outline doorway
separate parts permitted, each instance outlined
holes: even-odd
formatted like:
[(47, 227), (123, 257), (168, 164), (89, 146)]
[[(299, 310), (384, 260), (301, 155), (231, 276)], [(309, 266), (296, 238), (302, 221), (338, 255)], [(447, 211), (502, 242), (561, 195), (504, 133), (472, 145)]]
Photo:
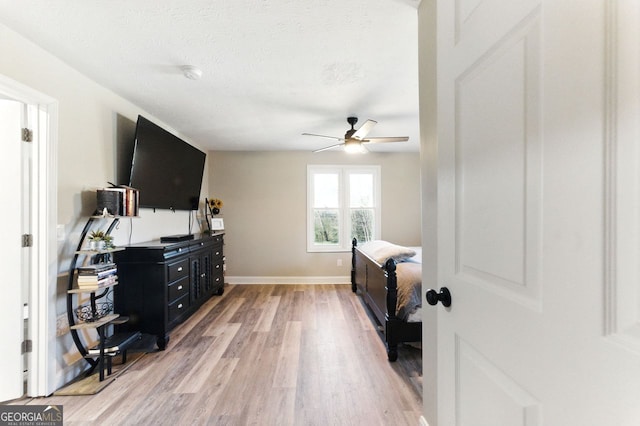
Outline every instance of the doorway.
[(54, 100), (4, 76), (0, 76), (0, 139), (3, 145), (3, 156), (0, 177), (4, 183), (2, 194), (4, 207), (0, 214), (0, 229), (6, 242), (2, 246), (2, 259), (6, 266), (2, 289), (3, 297), (0, 301), (0, 322), (2, 329), (4, 351), (0, 364), (3, 379), (0, 385), (0, 402), (24, 396), (43, 396), (53, 393), (55, 368), (55, 311), (50, 301), (56, 298), (57, 254), (55, 230), (56, 216), (57, 171), (55, 165), (55, 125), (57, 117), (57, 104)]
[[(6, 347), (11, 349), (4, 353), (1, 373), (4, 379), (0, 388), (0, 400), (13, 399), (25, 393), (23, 383), (28, 375), (29, 357), (23, 349), (22, 344), (30, 326), (24, 314), (24, 305), (28, 303), (30, 288), (30, 271), (29, 248), (23, 249), (22, 235), (30, 233), (30, 230), (24, 230), (25, 222), (29, 221), (28, 207), (22, 203), (29, 197), (24, 190), (30, 186), (29, 172), (24, 170), (22, 156), (21, 130), (27, 105), (13, 99), (3, 98), (0, 101), (0, 140), (2, 140), (4, 154), (0, 173), (4, 182), (10, 182), (3, 191), (7, 200), (22, 200), (18, 203), (7, 203), (13, 208), (3, 209), (1, 226), (3, 235), (8, 242), (3, 258), (7, 265), (21, 265), (21, 267), (11, 267), (5, 268), (6, 279), (1, 282), (3, 297), (0, 303), (0, 313), (2, 332)], [(21, 324), (25, 320), (25, 327)]]

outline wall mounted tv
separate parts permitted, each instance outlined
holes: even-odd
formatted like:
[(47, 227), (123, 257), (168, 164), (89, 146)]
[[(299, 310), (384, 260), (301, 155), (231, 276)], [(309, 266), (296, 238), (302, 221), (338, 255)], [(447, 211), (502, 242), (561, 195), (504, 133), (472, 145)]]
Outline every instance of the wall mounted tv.
[(186, 142), (143, 117), (138, 115), (135, 136), (135, 140), (129, 185), (139, 190), (140, 207), (159, 209), (182, 210), (197, 210), (199, 201), (206, 154)]

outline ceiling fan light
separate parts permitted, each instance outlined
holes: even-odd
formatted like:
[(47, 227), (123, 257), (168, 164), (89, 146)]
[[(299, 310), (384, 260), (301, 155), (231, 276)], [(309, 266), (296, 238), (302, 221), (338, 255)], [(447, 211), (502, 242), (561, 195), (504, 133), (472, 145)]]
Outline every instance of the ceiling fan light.
[(351, 154), (359, 153), (363, 153), (367, 151), (366, 150), (359, 141), (355, 140), (346, 140), (344, 146), (344, 151)]

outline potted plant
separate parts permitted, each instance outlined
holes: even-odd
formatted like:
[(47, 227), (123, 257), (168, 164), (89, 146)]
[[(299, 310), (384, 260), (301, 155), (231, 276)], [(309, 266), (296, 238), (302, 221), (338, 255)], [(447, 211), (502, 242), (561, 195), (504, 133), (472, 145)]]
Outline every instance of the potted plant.
[(113, 237), (110, 235), (104, 233), (104, 231), (92, 231), (88, 237), (88, 239), (90, 242), (90, 250), (101, 250), (106, 249), (113, 248)]

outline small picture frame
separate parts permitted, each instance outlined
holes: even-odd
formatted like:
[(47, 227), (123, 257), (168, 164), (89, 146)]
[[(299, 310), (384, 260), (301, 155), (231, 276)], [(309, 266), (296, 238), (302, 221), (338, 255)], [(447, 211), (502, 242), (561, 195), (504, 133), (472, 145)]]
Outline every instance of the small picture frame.
[(219, 231), (224, 230), (224, 223), (222, 218), (211, 218), (211, 230), (214, 231)]

